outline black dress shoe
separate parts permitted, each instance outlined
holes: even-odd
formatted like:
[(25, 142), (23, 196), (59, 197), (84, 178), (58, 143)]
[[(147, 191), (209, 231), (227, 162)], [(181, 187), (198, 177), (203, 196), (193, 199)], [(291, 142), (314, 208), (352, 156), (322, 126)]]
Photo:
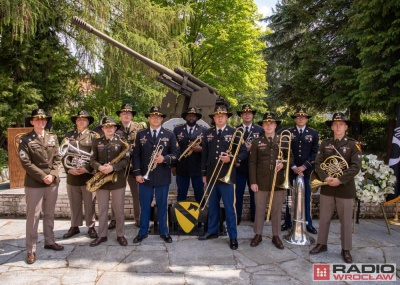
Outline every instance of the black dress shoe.
[(139, 234), (134, 238), (133, 243), (138, 243), (142, 241), (144, 241), (142, 240), (148, 237), (147, 233), (146, 235), (141, 235)]
[(172, 239), (170, 235), (168, 234), (166, 235), (160, 235), (161, 239), (162, 237), (166, 243), (172, 243)]
[(238, 243), (236, 238), (231, 238), (230, 241), (229, 245), (232, 250), (234, 250), (238, 249)]
[(291, 225), (289, 225), (283, 224), (281, 227), (281, 231), (284, 231), (289, 229), (293, 226)]
[(237, 225), (240, 225), (241, 221), (241, 218), (238, 218), (237, 221)]
[(116, 227), (116, 220), (111, 220), (108, 226), (108, 229), (112, 230), (110, 229), (115, 229)]
[(205, 240), (218, 238), (220, 236), (217, 234), (207, 234), (203, 236), (201, 236), (197, 239), (199, 240)]
[(306, 226), (307, 231), (313, 234), (317, 234), (318, 233), (316, 229), (312, 226)]

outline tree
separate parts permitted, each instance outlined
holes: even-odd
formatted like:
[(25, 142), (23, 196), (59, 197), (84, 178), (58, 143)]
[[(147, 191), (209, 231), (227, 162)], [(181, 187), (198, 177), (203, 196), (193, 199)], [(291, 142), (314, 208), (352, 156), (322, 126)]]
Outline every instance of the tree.
[(233, 107), (239, 106), (243, 103), (250, 103), (264, 110), (266, 105), (261, 99), (265, 97), (265, 90), (267, 86), (265, 79), (266, 64), (262, 59), (260, 52), (266, 45), (259, 38), (266, 33), (256, 23), (261, 17), (253, 0), (213, 0), (209, 1), (193, 0), (159, 0), (154, 2), (167, 6), (184, 5), (189, 5), (193, 12), (187, 15), (187, 27), (184, 38), (189, 50), (187, 59), (182, 63), (185, 69), (208, 84), (214, 87), (226, 98), (231, 102)]

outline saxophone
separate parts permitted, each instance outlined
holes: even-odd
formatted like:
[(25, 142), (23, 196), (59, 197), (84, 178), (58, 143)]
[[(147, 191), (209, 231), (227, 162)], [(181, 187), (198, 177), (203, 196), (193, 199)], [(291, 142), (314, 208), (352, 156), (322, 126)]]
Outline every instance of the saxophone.
[[(97, 172), (91, 179), (86, 182), (87, 187), (86, 187), (89, 192), (94, 192), (100, 188), (100, 187), (109, 182), (115, 183), (118, 179), (118, 173), (116, 172), (111, 173), (107, 175), (101, 172)], [(120, 161), (126, 154), (130, 149), (130, 148), (129, 144), (120, 139), (121, 142), (125, 145), (126, 149), (122, 151), (119, 155), (110, 162), (110, 166)]]

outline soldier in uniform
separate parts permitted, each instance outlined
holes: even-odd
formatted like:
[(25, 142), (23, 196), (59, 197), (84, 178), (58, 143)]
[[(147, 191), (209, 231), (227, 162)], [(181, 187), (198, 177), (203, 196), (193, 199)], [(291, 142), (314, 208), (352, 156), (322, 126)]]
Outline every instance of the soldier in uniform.
[[(119, 136), (115, 134), (117, 127), (113, 117), (104, 117), (102, 121), (102, 130), (105, 134), (99, 138), (94, 139), (92, 146), (92, 155), (90, 159), (90, 164), (95, 170), (104, 174), (109, 175), (113, 172), (117, 172), (117, 182), (108, 182), (101, 186), (96, 192), (96, 197), (98, 202), (99, 228), (98, 237), (89, 244), (93, 247), (107, 241), (107, 235), (108, 227), (107, 225), (110, 195), (112, 191), (111, 204), (115, 214), (116, 224), (117, 240), (121, 246), (127, 246), (127, 241), (125, 237), (124, 216), (124, 202), (126, 182), (125, 169), (129, 163), (129, 146), (127, 147), (125, 142), (121, 140)], [(121, 157), (119, 161), (111, 165), (110, 162), (121, 155), (126, 150), (126, 154)]]
[[(250, 190), (249, 170), (248, 159), (246, 159), (237, 164), (236, 173), (237, 180), (236, 187), (236, 198), (237, 220), (237, 224), (239, 225), (241, 221), (242, 212), (243, 206), (243, 197), (245, 190), (246, 184), (248, 185), (250, 197), (250, 214), (252, 222), (254, 222), (255, 215), (255, 211), (254, 192)], [(264, 134), (264, 130), (260, 126), (254, 125), (252, 121), (255, 114), (256, 114), (256, 110), (252, 109), (250, 105), (247, 104), (242, 106), (242, 110), (237, 112), (238, 116), (242, 117), (242, 124), (237, 125), (236, 128), (243, 127), (245, 132), (244, 137), (244, 141), (247, 141), (246, 146), (247, 151), (249, 154), (251, 147), (251, 140), (260, 138)]]
[[(320, 198), (320, 213), (319, 230), (317, 244), (310, 252), (310, 254), (317, 254), (323, 251), (327, 251), (327, 243), (331, 218), (336, 207), (341, 227), (341, 244), (342, 248), (341, 255), (346, 263), (352, 263), (352, 257), (350, 253), (352, 246), (352, 221), (354, 201), (356, 197), (356, 190), (354, 178), (360, 171), (362, 158), (360, 143), (345, 134), (349, 126), (353, 123), (347, 119), (343, 113), (335, 113), (330, 121), (325, 122), (334, 131), (334, 138), (323, 140), (319, 148), (315, 162), (315, 169), (321, 181), (325, 181), (329, 184), (321, 187)], [(327, 173), (321, 169), (321, 164), (331, 155), (340, 156), (347, 162), (349, 167), (345, 169), (340, 177), (336, 178), (329, 177)]]
[[(70, 203), (71, 221), (71, 226), (68, 232), (62, 236), (65, 238), (69, 238), (80, 232), (79, 227), (83, 225), (82, 220), (83, 222), (82, 200), (84, 204), (86, 225), (88, 228), (88, 236), (95, 239), (97, 235), (95, 228), (95, 206), (96, 196), (94, 192), (90, 192), (86, 190), (86, 183), (92, 176), (93, 169), (88, 162), (86, 166), (75, 168), (67, 168), (63, 161), (64, 168), (67, 175), (67, 191)], [(71, 121), (77, 126), (77, 130), (66, 133), (63, 139), (68, 139), (69, 143), (74, 147), (77, 147), (81, 150), (91, 154), (92, 143), (95, 138), (100, 136), (94, 132), (87, 129), (88, 126), (93, 123), (94, 118), (88, 115), (86, 110), (79, 111), (77, 116), (72, 116)]]
[[(225, 105), (215, 107), (214, 115), (209, 115), (215, 122), (215, 126), (208, 129), (205, 134), (205, 139), (203, 144), (202, 163), (203, 184), (209, 183), (209, 213), (207, 234), (199, 237), (199, 240), (204, 240), (218, 238), (218, 229), (220, 218), (220, 201), (222, 196), (225, 212), (227, 228), (230, 239), (229, 245), (232, 250), (238, 249), (237, 234), (237, 220), (235, 202), (235, 189), (234, 185), (225, 183), (219, 180), (227, 174), (231, 162), (231, 158), (226, 152), (231, 144), (232, 138), (238, 144), (239, 138), (232, 137), (236, 129), (227, 125), (227, 119), (233, 114), (228, 112)], [(237, 162), (239, 163), (248, 157), (245, 144), (241, 144), (240, 149), (236, 158)], [(230, 178), (233, 183), (236, 183), (236, 168), (234, 167)], [(222, 168), (218, 176), (218, 169), (211, 182), (211, 176), (216, 168)], [(235, 153), (237, 145), (233, 144), (232, 150), (232, 154)], [(219, 158), (221, 162), (218, 165)], [(215, 183), (214, 187), (210, 187)]]
[[(140, 228), (138, 235), (134, 238), (133, 242), (138, 243), (147, 238), (148, 234), (151, 210), (151, 204), (155, 193), (159, 225), (160, 235), (166, 243), (171, 243), (172, 239), (168, 232), (167, 204), (169, 188), (171, 181), (171, 166), (176, 161), (179, 156), (179, 146), (174, 134), (161, 126), (164, 117), (166, 117), (158, 106), (152, 106), (149, 114), (145, 114), (150, 124), (150, 128), (139, 131), (136, 136), (132, 161), (134, 169), (133, 174), (139, 183), (139, 196), (141, 209)], [(148, 180), (145, 180), (143, 176), (147, 173), (151, 158), (158, 145), (164, 147), (160, 155), (158, 152), (154, 160), (155, 169), (149, 172)]]
[[(319, 145), (319, 137), (317, 131), (307, 126), (308, 119), (312, 117), (306, 113), (306, 108), (299, 108), (294, 115), (290, 116), (295, 120), (296, 126), (294, 127), (290, 127), (289, 130), (292, 136), (291, 147), (294, 157), (294, 161), (290, 166), (290, 181), (292, 185), (297, 175), (300, 175), (304, 177), (305, 185), (305, 207), (307, 223), (307, 231), (313, 234), (317, 234), (317, 230), (312, 225), (311, 206), (312, 200), (311, 202), (310, 176), (314, 168), (315, 158), (317, 154)], [(286, 207), (285, 223), (281, 227), (282, 231), (289, 229), (292, 225), (292, 222), (289, 208)]]
[[(281, 211), (285, 198), (285, 189), (278, 187), (284, 182), (284, 171), (280, 171), (287, 167), (287, 163), (280, 162), (276, 165), (276, 161), (278, 157), (279, 149), (280, 136), (275, 133), (275, 128), (282, 122), (276, 119), (275, 114), (271, 113), (266, 113), (258, 124), (263, 127), (265, 134), (259, 139), (253, 139), (250, 153), (249, 166), (251, 188), (255, 193), (256, 215), (255, 217), (254, 230), (255, 235), (251, 242), (250, 246), (254, 247), (259, 245), (262, 240), (262, 232), (265, 219), (267, 206), (269, 205), (274, 173), (274, 171), (277, 171), (276, 181), (271, 208), (271, 214), (272, 232), (273, 236), (272, 241), (278, 249), (284, 249), (283, 244), (279, 237), (281, 230)], [(287, 152), (283, 151), (284, 159), (287, 159)], [(291, 152), (289, 162), (294, 161)]]
[(35, 263), (36, 259), (35, 253), (38, 240), (38, 226), (41, 210), (43, 213), (43, 222), (44, 248), (59, 251), (64, 249), (64, 247), (56, 243), (54, 237), (54, 222), (55, 206), (58, 194), (59, 178), (59, 170), (61, 166), (61, 157), (57, 136), (53, 133), (44, 131), (45, 128), (51, 128), (52, 122), (52, 117), (46, 115), (43, 109), (34, 109), (29, 117), (25, 118), (25, 126), (34, 128), (34, 130), (22, 136), (19, 143), (18, 152), (22, 166), (26, 172), (24, 185), (25, 189), (26, 209), (27, 213), (26, 224), (26, 249), (27, 253), (26, 262), (29, 264)]
[[(117, 124), (118, 129), (116, 132), (120, 137), (130, 145), (131, 149), (130, 154), (132, 155), (133, 150), (133, 146), (134, 140), (136, 136), (136, 132), (132, 119), (136, 114), (137, 112), (132, 110), (132, 106), (126, 103), (122, 105), (121, 110), (115, 113), (121, 118), (121, 122)], [(136, 227), (139, 227), (140, 213), (140, 206), (139, 199), (138, 184), (134, 176), (130, 175), (133, 169), (129, 165), (128, 182), (132, 196), (133, 202), (133, 206), (135, 222)], [(109, 225), (109, 229), (115, 228), (115, 217), (113, 208), (112, 210), (111, 219), (112, 219)]]
[[(176, 175), (176, 179), (178, 190), (177, 201), (185, 201), (186, 199), (190, 181), (191, 180), (194, 191), (196, 201), (200, 202), (203, 196), (204, 191), (203, 188), (204, 186), (201, 173), (202, 142), (200, 144), (196, 144), (190, 149), (193, 151), (191, 155), (187, 157), (182, 157), (180, 161), (176, 160), (176, 167), (171, 168), (173, 175)], [(196, 108), (191, 107), (185, 112), (181, 114), (182, 118), (186, 120), (186, 124), (175, 126), (174, 132), (180, 148), (181, 155), (196, 138), (200, 137), (201, 141), (206, 131), (206, 128), (197, 124), (196, 122), (201, 119), (202, 115), (197, 112)]]

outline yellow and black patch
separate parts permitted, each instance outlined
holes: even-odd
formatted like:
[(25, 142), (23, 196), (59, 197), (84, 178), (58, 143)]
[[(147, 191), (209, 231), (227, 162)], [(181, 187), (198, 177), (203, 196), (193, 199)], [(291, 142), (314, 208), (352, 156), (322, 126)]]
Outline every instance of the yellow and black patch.
[(357, 147), (360, 152), (362, 151), (362, 150), (360, 142), (357, 141), (356, 144)]
[(195, 202), (185, 201), (179, 201), (181, 202), (176, 202), (174, 206), (175, 212), (176, 217), (179, 224), (185, 233), (190, 233), (193, 229), (197, 223), (199, 215), (200, 208), (199, 203)]

